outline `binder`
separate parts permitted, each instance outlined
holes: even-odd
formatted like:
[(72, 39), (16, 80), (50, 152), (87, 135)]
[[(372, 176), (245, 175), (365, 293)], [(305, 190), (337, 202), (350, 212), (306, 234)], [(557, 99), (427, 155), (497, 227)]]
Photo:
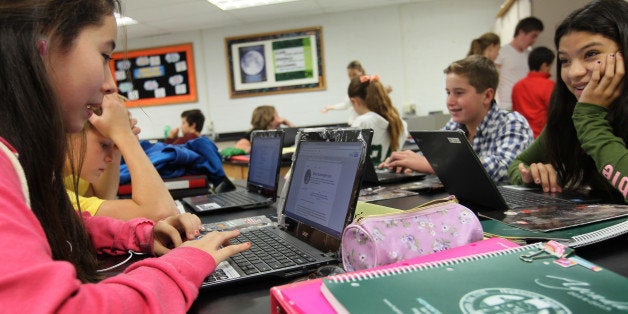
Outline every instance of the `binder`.
[[(322, 293), (338, 313), (443, 313), (504, 312), (589, 313), (612, 313), (628, 311), (628, 295), (625, 290), (628, 285), (628, 278), (608, 270), (599, 268), (580, 258), (569, 259), (543, 255), (543, 242), (495, 252), (479, 254), (423, 264), (397, 267), (358, 273), (352, 273), (323, 278)], [(567, 263), (577, 260), (579, 264)]]
[[(329, 314), (335, 314), (334, 310), (321, 293), (321, 289), (322, 279), (319, 278), (272, 287), (270, 291), (270, 297), (271, 313), (276, 314), (282, 314), (287, 313), (291, 314), (304, 313)], [(372, 269), (372, 270), (392, 268), (407, 265), (419, 265), (423, 263), (488, 252), (493, 252), (519, 246), (511, 241), (499, 238), (489, 239), (419, 257), (405, 261)], [(363, 270), (355, 273), (366, 272), (371, 270)]]
[[(204, 188), (208, 187), (207, 177), (204, 175), (192, 175), (190, 176), (186, 176), (174, 178), (165, 179), (163, 180), (168, 190), (172, 191), (177, 190), (185, 189)], [(129, 184), (120, 185), (118, 191), (118, 195), (132, 195), (132, 183)]]
[(509, 239), (513, 241), (538, 240), (554, 240), (570, 247), (575, 248), (592, 244), (623, 235), (628, 233), (628, 217), (623, 217), (584, 225), (570, 228), (546, 232), (534, 231), (518, 228), (497, 220), (481, 220), (483, 230), (486, 237), (500, 237)]

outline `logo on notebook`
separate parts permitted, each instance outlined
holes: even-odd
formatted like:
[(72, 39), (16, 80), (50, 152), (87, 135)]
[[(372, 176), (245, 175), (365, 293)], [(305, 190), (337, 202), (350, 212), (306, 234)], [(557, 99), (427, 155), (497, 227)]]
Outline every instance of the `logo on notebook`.
[(447, 137), (447, 141), (448, 139), (449, 143), (456, 144), (460, 144), (461, 142), (459, 138), (453, 137)]
[(470, 292), (463, 296), (459, 303), (461, 310), (465, 313), (537, 313), (541, 312), (548, 313), (570, 313), (571, 311), (561, 303), (553, 299), (540, 294), (524, 290), (508, 288), (487, 288), (480, 289)]

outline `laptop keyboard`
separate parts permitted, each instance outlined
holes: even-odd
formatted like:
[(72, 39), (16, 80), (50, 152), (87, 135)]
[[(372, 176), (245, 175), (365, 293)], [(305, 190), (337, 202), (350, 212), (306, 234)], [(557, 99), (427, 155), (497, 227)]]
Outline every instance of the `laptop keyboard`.
[(235, 191), (231, 192), (218, 193), (211, 196), (211, 200), (220, 205), (224, 207), (227, 206), (231, 206), (243, 204), (247, 204), (258, 203), (263, 198), (258, 195), (250, 193), (243, 193), (243, 191)]
[(499, 191), (509, 207), (510, 209), (517, 208), (521, 208), (541, 206), (571, 205), (575, 204), (574, 202), (567, 200), (535, 193), (531, 192), (525, 192), (504, 187), (498, 186)]
[(235, 265), (248, 275), (284, 268), (297, 265), (301, 265), (316, 261), (313, 257), (303, 252), (286, 242), (281, 238), (276, 235), (267, 228), (263, 228), (243, 232), (236, 238), (230, 240), (230, 243), (235, 244), (247, 242), (251, 242), (251, 248), (244, 252), (236, 254), (229, 259), (229, 263), (222, 262), (212, 274), (205, 279), (206, 283), (238, 277), (240, 276), (230, 264)]

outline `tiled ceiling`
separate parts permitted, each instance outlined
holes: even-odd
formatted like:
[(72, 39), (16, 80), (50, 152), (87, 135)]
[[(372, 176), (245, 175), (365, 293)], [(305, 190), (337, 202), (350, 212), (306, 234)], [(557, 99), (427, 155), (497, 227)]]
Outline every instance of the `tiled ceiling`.
[(208, 28), (243, 25), (247, 24), (273, 20), (329, 13), (334, 13), (407, 3), (435, 0), (302, 0), (258, 7), (224, 11), (204, 0), (125, 0), (123, 4), (123, 15), (131, 17), (140, 23), (128, 26), (127, 31), (128, 38), (152, 36)]

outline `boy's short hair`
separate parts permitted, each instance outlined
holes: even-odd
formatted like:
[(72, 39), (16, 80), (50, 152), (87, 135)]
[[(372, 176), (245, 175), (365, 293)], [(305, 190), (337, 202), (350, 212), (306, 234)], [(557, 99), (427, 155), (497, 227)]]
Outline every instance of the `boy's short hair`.
[(547, 63), (549, 66), (553, 63), (555, 56), (554, 52), (548, 48), (543, 46), (541, 46), (533, 49), (530, 53), (528, 57), (528, 64), (530, 71), (539, 71), (543, 63)]
[(444, 69), (444, 73), (448, 74), (452, 73), (458, 75), (466, 77), (468, 79), (468, 83), (475, 88), (477, 93), (483, 92), (489, 88), (496, 90), (499, 78), (499, 74), (494, 62), (487, 58), (481, 55), (472, 55), (454, 62)]
[(205, 118), (202, 112), (198, 109), (194, 109), (190, 110), (182, 111), (181, 118), (185, 118), (188, 124), (190, 125), (195, 124), (195, 128), (197, 132), (202, 132), (203, 127), (205, 119)]
[(534, 31), (539, 31), (539, 32), (543, 31), (544, 27), (542, 21), (537, 18), (533, 17), (528, 17), (519, 21), (516, 26), (514, 33), (514, 37), (516, 37), (521, 29), (526, 34)]

